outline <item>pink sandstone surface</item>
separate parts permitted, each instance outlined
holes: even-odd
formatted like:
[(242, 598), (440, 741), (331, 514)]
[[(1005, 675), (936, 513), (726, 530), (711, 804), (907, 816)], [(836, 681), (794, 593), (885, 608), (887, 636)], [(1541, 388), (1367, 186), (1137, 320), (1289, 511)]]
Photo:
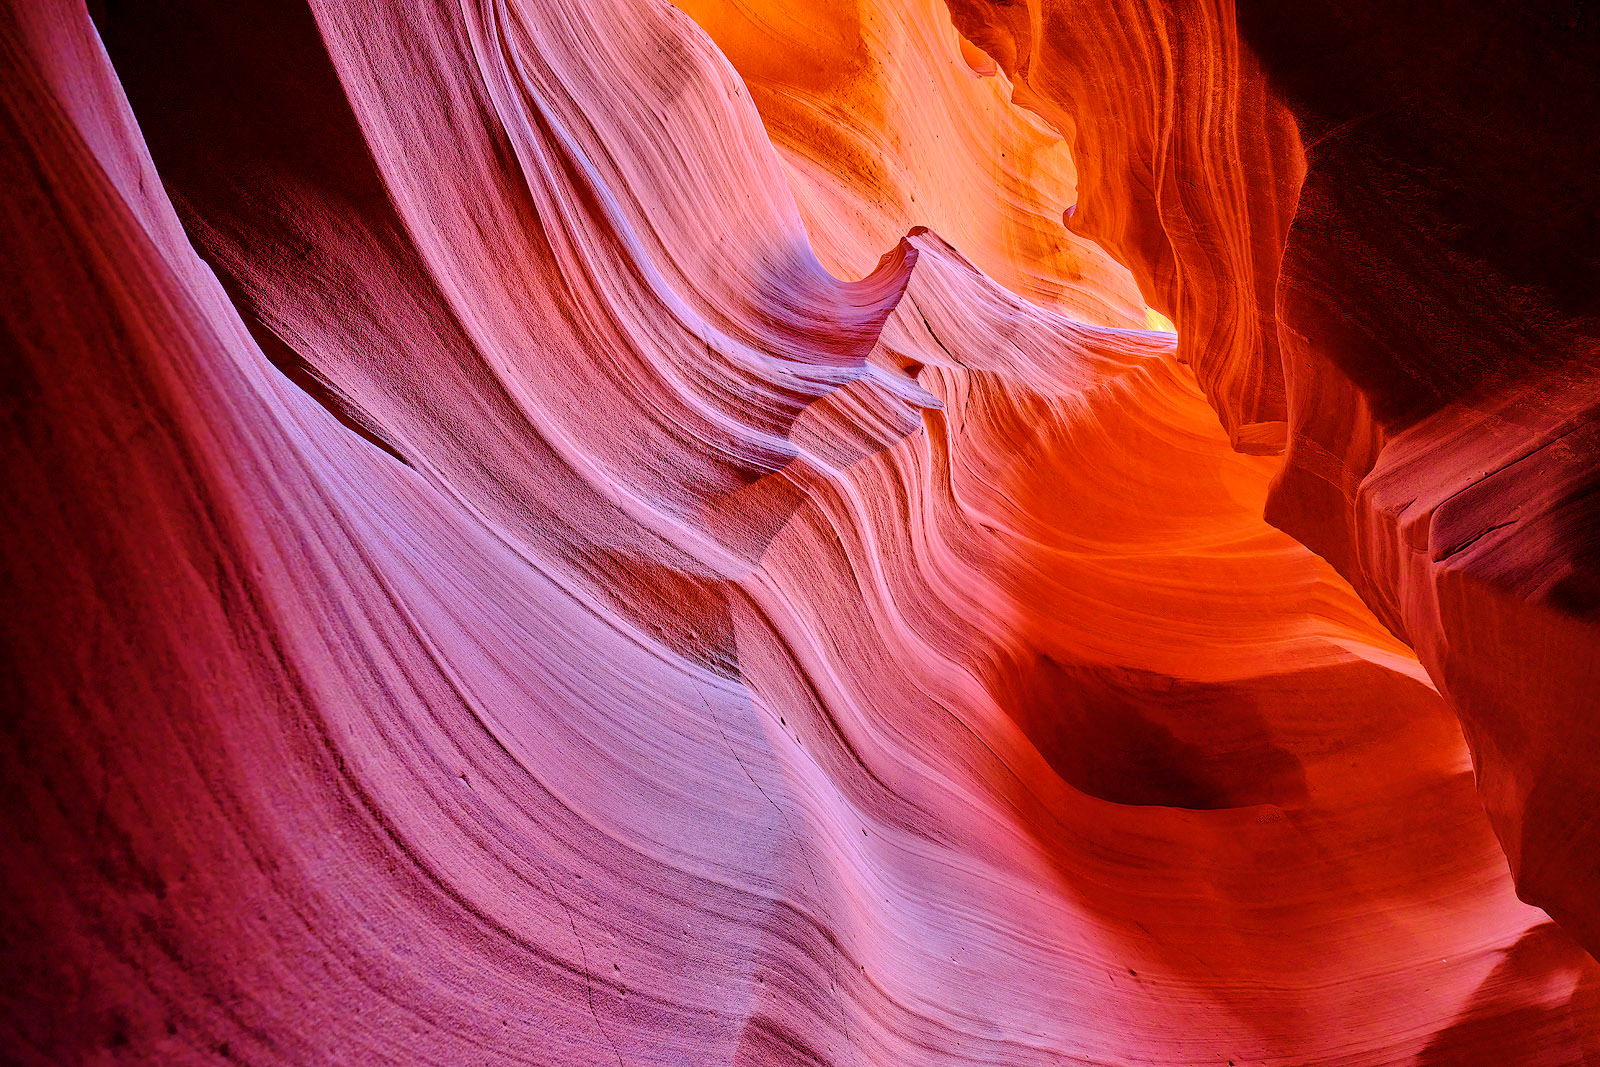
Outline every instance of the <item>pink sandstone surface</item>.
[(94, 3), (18, 0), (0, 9), (5, 349), (4, 699), (0, 1060), (22, 1063), (779, 1064), (1600, 1064), (1600, 491), (1592, 129), (1600, 119), (1591, 13), (1442, 16), (1213, 0), (539, 0)]

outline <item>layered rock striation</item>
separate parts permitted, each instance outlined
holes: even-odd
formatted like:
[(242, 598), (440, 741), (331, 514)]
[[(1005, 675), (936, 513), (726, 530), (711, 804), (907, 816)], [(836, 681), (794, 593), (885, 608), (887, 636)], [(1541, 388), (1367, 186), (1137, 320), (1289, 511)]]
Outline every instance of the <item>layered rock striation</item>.
[[(1329, 72), (1389, 72), (1412, 32), (1398, 15), (1374, 42), (1335, 20), (1319, 53), (1283, 14), (1199, 5), (684, 0), (110, 4), (38, 0), (1, 11), (6, 351), (4, 587), (4, 1048), (19, 1063), (1044, 1064), (1579, 1063), (1600, 1054), (1591, 849), (1593, 407), (1584, 286), (1546, 267), (1579, 233), (1578, 153), (1543, 125), (1545, 226), (1449, 225), (1500, 171), (1450, 178), (1486, 144), (1460, 55), (1499, 24), (1467, 20), (1388, 87), (1397, 111), (1363, 126)], [(1585, 86), (1578, 50), (1570, 66), (1513, 85), (1504, 106), (1524, 115), (1553, 83)], [(1437, 178), (1440, 201), (1407, 197), (1402, 166)], [(1494, 47), (1534, 54), (1544, 23)]]

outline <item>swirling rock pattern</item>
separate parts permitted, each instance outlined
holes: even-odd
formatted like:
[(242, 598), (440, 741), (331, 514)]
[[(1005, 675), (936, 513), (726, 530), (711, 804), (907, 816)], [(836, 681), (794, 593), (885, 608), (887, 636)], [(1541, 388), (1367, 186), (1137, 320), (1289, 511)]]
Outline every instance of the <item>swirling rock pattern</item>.
[[(1312, 71), (1287, 79), (1294, 34), (1269, 16), (1216, 6), (809, 1), (802, 6), (659, 0), (103, 4), (35, 0), (1, 11), (6, 346), (5, 692), (4, 1050), (17, 1063), (1045, 1064), (1578, 1063), (1600, 1054), (1600, 970), (1591, 957), (1584, 744), (1596, 644), (1589, 616), (1593, 399), (1578, 319), (1538, 318), (1567, 348), (1472, 377), (1433, 352), (1381, 359), (1351, 337), (1391, 337), (1400, 304), (1350, 303), (1429, 251), (1361, 227), (1329, 201), (1350, 171), (1403, 207), (1389, 154), (1301, 149), (1352, 137)], [(1473, 274), (1461, 257), (1415, 283), (1416, 307)], [(1371, 270), (1326, 284), (1363, 247)], [(1448, 58), (1484, 26), (1438, 43)]]
[(1593, 427), (1600, 412), (1594, 142), (1600, 131), (1600, 19), (1579, 4), (1471, 5), (1448, 12), (1395, 11), (1381, 4), (1084, 3), (1045, 0), (1019, 5), (958, 0), (951, 7), (966, 31), (1029, 89), (1028, 99), (1075, 130), (1074, 157), (1102, 208), (1082, 215), (1196, 343), (1190, 359), (1237, 444), (1262, 443), (1250, 430), (1277, 409), (1271, 388), (1281, 370), (1289, 429), (1286, 459), (1267, 516), (1336, 565), (1390, 629), (1411, 643), (1464, 722), (1487, 810), (1525, 898), (1549, 910), (1593, 952), (1600, 951), (1600, 923), (1592, 903), (1600, 886), (1599, 783), (1579, 754), (1594, 749), (1600, 679), (1599, 466)]

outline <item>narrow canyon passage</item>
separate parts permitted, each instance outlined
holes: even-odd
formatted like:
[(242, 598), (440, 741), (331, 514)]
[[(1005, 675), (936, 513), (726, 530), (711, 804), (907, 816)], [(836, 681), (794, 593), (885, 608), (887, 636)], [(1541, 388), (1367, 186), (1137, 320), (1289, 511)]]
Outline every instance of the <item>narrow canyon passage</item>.
[[(1297, 197), (1323, 179), (1226, 10), (1193, 7), (1154, 87), (1201, 44), (1221, 54), (1234, 189), (1171, 176), (1200, 137), (1178, 123), (1145, 152), (1115, 41), (1147, 60), (1139, 6), (879, 0), (544, 0), (93, 3), (28, 0), (3, 11), (7, 284), (5, 631), (3, 1060), (22, 1063), (813, 1064), (1578, 1064), (1600, 1061), (1600, 973), (1582, 906), (1585, 815), (1552, 825), (1537, 762), (1577, 732), (1596, 638), (1582, 609), (1557, 609), (1491, 550), (1553, 514), (1579, 543), (1589, 394), (1581, 366), (1542, 378), (1539, 420), (1506, 409), (1482, 449), (1460, 404), (1394, 422), (1372, 387), (1276, 321), (1277, 259), (1313, 279)], [(1561, 434), (1547, 483), (1450, 496), (1423, 520), (1378, 498), (1432, 485), (1440, 439), (1471, 438), (1457, 465), (1523, 448), (1524, 432)], [(1551, 637), (1526, 664), (1510, 635), (1505, 679), (1462, 661), (1486, 617)], [(1055, 27), (1070, 6), (1121, 26), (1090, 76)], [(1128, 118), (1100, 127), (1072, 79), (1098, 83)], [(1581, 599), (1587, 558), (1572, 550), (1561, 595)], [(1531, 740), (1506, 749), (1507, 708)]]

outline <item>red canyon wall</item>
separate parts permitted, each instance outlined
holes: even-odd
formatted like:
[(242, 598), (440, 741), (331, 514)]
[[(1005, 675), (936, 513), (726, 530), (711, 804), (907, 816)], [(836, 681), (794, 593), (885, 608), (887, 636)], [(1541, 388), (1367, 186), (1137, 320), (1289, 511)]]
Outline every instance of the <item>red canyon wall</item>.
[[(1600, 132), (1600, 18), (1582, 4), (1466, 5), (1446, 11), (1368, 3), (1112, 4), (1044, 0), (1024, 5), (953, 2), (957, 21), (1028, 88), (1026, 99), (1074, 124), (1073, 152), (1083, 172), (1086, 228), (1131, 265), (1154, 301), (1175, 313), (1199, 378), (1239, 443), (1266, 408), (1235, 380), (1268, 389), (1280, 364), (1288, 398), (1289, 448), (1267, 509), (1269, 518), (1335, 564), (1388, 627), (1411, 643), (1463, 720), (1486, 807), (1525, 898), (1544, 907), (1593, 951), (1600, 950), (1600, 838), (1594, 825), (1600, 789), (1588, 758), (1600, 748), (1600, 224), (1596, 145)], [(1286, 166), (1290, 114), (1309, 143), (1304, 174)]]
[(5, 385), (4, 685), (3, 1058), (21, 1063), (1046, 1064), (1573, 1064), (1600, 1059), (1593, 764), (1595, 481), (1591, 123), (1595, 76), (1583, 21), (1256, 5), (684, 0), (94, 4), (28, 0), (1, 9)]

